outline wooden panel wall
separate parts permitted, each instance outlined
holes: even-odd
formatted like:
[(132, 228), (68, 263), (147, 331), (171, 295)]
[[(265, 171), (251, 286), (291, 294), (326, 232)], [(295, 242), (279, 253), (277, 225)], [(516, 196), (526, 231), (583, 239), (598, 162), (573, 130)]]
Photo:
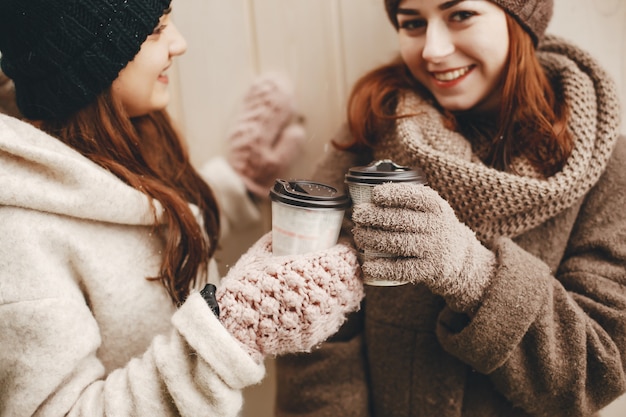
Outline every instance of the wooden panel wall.
[[(171, 110), (189, 140), (193, 161), (198, 164), (210, 157), (224, 152), (226, 136), (236, 114), (239, 101), (254, 76), (264, 71), (280, 71), (289, 75), (295, 84), (300, 108), (307, 120), (308, 142), (291, 173), (291, 177), (304, 177), (311, 171), (313, 162), (342, 122), (346, 97), (353, 82), (366, 70), (389, 59), (396, 51), (395, 35), (384, 13), (383, 0), (174, 0), (174, 20), (189, 42), (189, 49), (186, 55), (178, 59), (176, 70), (178, 82), (174, 83), (175, 95)], [(555, 16), (548, 31), (573, 40), (597, 57), (617, 81), (623, 102), (623, 130), (626, 134), (626, 0), (555, 0)], [(246, 405), (243, 416), (270, 417), (273, 404), (273, 362), (268, 361), (268, 376), (263, 384), (246, 391)], [(267, 228), (267, 223), (259, 230), (251, 231), (228, 242), (221, 257), (224, 269)], [(626, 415), (626, 401), (604, 412), (603, 417), (616, 417)]]

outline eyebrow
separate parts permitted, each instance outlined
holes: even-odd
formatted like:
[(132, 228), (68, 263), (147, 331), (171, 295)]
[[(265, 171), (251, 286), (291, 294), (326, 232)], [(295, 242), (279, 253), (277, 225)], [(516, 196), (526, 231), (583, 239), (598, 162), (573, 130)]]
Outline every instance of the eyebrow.
[(172, 12), (172, 8), (171, 6), (169, 7), (168, 8), (164, 10), (163, 14), (166, 15), (171, 13)]
[[(461, 3), (467, 0), (451, 0), (446, 2), (445, 2), (438, 6), (439, 10), (445, 10), (453, 7), (460, 3)], [(396, 14), (413, 15), (420, 15), (419, 11), (412, 9), (406, 9), (398, 8)]]

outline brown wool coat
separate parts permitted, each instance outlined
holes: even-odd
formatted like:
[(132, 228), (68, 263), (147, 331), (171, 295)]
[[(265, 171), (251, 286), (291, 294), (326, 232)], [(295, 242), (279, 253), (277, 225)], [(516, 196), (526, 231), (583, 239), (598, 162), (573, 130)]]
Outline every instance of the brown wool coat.
[[(355, 329), (344, 328), (334, 342), (311, 354), (278, 358), (279, 393), (278, 416), (367, 416), (386, 417), (417, 416), (588, 416), (609, 403), (626, 389), (624, 366), (626, 353), (626, 196), (615, 189), (626, 190), (626, 139), (622, 138), (605, 173), (583, 202), (515, 239), (501, 238), (495, 246), (500, 267), (479, 312), (471, 321), (448, 310), (441, 299), (433, 295), (423, 286), (367, 287), (364, 310), (364, 333), (360, 333), (363, 317), (353, 321)], [(552, 276), (558, 270), (558, 280)]]
[[(277, 360), (278, 385), (277, 416), (353, 417), (457, 417), (536, 416), (557, 417), (592, 416), (626, 390), (626, 195), (626, 137), (615, 142), (615, 124), (602, 122), (613, 118), (598, 116), (597, 137), (609, 133), (613, 137), (609, 162), (599, 159), (580, 169), (579, 181), (584, 182), (585, 173), (601, 167), (599, 176), (574, 203), (552, 204), (559, 213), (515, 233), (495, 233), (493, 238), (483, 240), (496, 254), (497, 267), (481, 306), (472, 318), (452, 312), (441, 298), (430, 293), (425, 286), (368, 287), (363, 308), (333, 339), (311, 354), (282, 357)], [(372, 155), (357, 155), (333, 150), (326, 154), (317, 171), (316, 179), (340, 186), (347, 168), (385, 157), (408, 160), (415, 151), (410, 148), (402, 154), (389, 142)], [(575, 118), (589, 106), (572, 103)], [(615, 105), (603, 106), (600, 99), (600, 110), (614, 115)], [(587, 147), (592, 161), (600, 148)], [(430, 177), (434, 188), (438, 190), (433, 172)]]

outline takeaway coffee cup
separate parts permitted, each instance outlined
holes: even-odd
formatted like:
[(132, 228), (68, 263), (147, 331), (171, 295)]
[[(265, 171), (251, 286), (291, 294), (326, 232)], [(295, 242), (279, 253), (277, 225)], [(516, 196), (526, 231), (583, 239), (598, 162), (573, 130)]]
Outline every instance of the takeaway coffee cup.
[[(421, 184), (426, 184), (425, 174), (419, 169), (399, 165), (390, 160), (384, 159), (375, 161), (366, 166), (351, 167), (345, 177), (345, 181), (353, 204), (366, 203), (371, 201), (372, 189), (377, 185), (390, 182), (405, 182)], [(391, 276), (389, 280), (376, 280), (364, 274), (364, 283), (373, 286), (395, 286), (408, 283)], [(392, 258), (396, 255), (386, 253), (367, 251), (359, 251), (358, 253), (361, 263), (368, 259), (377, 258)]]
[(388, 159), (374, 161), (366, 166), (351, 167), (345, 177), (345, 182), (348, 187), (349, 194), (354, 204), (362, 203), (370, 201), (373, 187), (377, 185), (389, 182), (409, 182), (413, 183), (426, 184), (425, 174), (419, 168), (412, 168), (400, 165)]
[(344, 214), (350, 203), (349, 197), (335, 188), (322, 183), (303, 180), (289, 181), (278, 178), (270, 192), (272, 215), (272, 225), (273, 255), (279, 255), (300, 254), (329, 248), (336, 244), (339, 234)]

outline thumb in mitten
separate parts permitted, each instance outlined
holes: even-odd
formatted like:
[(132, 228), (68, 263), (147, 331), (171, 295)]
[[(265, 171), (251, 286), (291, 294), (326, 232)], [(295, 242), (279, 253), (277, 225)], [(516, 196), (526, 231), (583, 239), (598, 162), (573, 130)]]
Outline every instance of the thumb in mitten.
[(362, 267), (365, 274), (376, 279), (388, 279), (392, 277), (416, 283), (424, 283), (436, 294), (443, 296), (451, 308), (457, 311), (473, 312), (478, 306), (495, 270), (495, 255), (478, 240), (472, 230), (458, 220), (452, 208), (438, 193), (428, 186), (416, 184), (390, 184), (374, 187), (372, 195), (372, 203), (358, 204), (353, 209), (352, 218), (355, 223), (353, 231), (356, 245), (363, 250), (395, 255), (391, 257), (366, 257)]
[(267, 233), (249, 249), (222, 280), (216, 294), (221, 311), (220, 320), (229, 331), (257, 361), (261, 361), (264, 356), (298, 352), (307, 352), (336, 332), (344, 321), (347, 314), (358, 309), (364, 294), (360, 278), (360, 271), (354, 249), (341, 243), (327, 250), (298, 255), (276, 256), (271, 255), (271, 233)]
[(290, 81), (285, 77), (275, 73), (268, 73), (257, 78), (250, 87), (244, 98), (242, 110), (228, 139), (228, 150), (227, 159), (236, 172), (240, 175), (248, 190), (261, 197), (267, 197), (275, 179), (284, 174), (292, 163), (293, 158), (304, 141), (305, 135), (304, 128), (299, 122), (296, 112), (295, 99)]

